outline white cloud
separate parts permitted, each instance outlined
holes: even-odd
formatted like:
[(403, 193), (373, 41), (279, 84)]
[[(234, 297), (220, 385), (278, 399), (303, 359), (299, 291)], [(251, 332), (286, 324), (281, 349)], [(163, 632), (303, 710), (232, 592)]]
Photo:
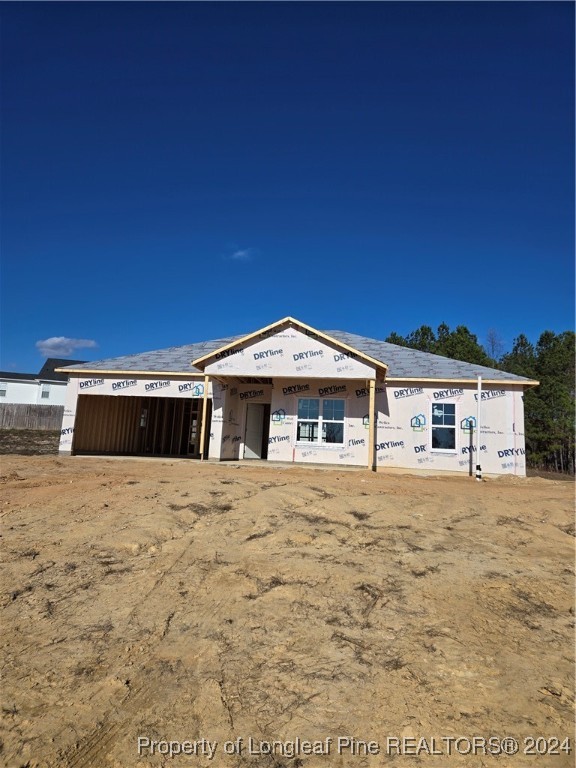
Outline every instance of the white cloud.
[(65, 337), (51, 337), (44, 340), (40, 340), (36, 342), (35, 346), (44, 357), (68, 357), (73, 354), (76, 349), (87, 348), (94, 348), (98, 346), (95, 340), (81, 339), (76, 339)]
[(255, 252), (253, 248), (246, 248), (242, 249), (237, 249), (232, 252), (228, 258), (232, 260), (239, 261), (249, 261), (254, 258)]

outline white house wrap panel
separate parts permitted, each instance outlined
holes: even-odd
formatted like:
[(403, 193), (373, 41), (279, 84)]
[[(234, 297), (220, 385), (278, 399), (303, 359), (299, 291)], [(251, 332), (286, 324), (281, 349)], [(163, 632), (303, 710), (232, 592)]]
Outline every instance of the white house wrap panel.
[[(477, 416), (477, 390), (473, 384), (454, 386), (430, 385), (415, 387), (407, 386), (390, 386), (376, 395), (377, 412), (376, 435), (376, 462), (378, 467), (390, 467), (460, 471), (469, 471), (471, 453), (475, 466), (477, 450), (476, 420)], [(496, 474), (525, 474), (525, 456), (522, 388), (504, 389), (491, 387), (482, 391), (480, 442), (480, 463), (484, 472)], [(455, 408), (454, 430), (455, 448), (450, 450), (433, 449), (431, 435), (433, 407), (439, 403), (453, 404)]]
[(289, 328), (255, 341), (246, 345), (218, 352), (214, 356), (214, 361), (205, 366), (205, 373), (216, 375), (235, 375), (261, 377), (287, 376), (338, 379), (364, 379), (373, 378), (375, 374), (374, 368), (359, 360), (354, 358), (354, 353), (349, 353), (294, 328)]
[[(357, 380), (338, 380), (336, 384), (330, 379), (314, 379), (302, 384), (291, 378), (276, 380), (272, 394), (272, 409), (268, 453), (268, 458), (280, 461), (291, 461), (309, 463), (349, 464), (366, 467), (368, 459), (368, 434), (363, 425), (364, 409), (365, 405), (355, 394), (363, 389)], [(342, 443), (335, 444), (317, 443), (305, 444), (297, 441), (298, 402), (303, 398), (311, 398), (323, 401), (335, 399), (344, 401), (344, 426)]]

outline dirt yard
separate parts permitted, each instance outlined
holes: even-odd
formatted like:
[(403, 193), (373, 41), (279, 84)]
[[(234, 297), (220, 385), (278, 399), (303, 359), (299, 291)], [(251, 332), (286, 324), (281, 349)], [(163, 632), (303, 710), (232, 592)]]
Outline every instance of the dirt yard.
[(189, 461), (2, 456), (3, 497), (2, 656), (3, 766), (127, 768), (138, 765), (231, 768), (426, 766), (573, 766), (574, 554), (573, 484), (536, 478), (485, 481), (335, 470), (204, 464)]

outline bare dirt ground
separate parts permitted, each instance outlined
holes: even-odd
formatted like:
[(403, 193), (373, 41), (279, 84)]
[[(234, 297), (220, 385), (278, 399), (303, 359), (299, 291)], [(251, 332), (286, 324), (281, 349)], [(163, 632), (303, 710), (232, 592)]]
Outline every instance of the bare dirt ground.
[[(574, 556), (573, 484), (539, 479), (473, 480), (334, 470), (203, 464), (191, 461), (3, 456), (1, 466), (3, 496), (2, 659), (3, 766), (128, 768), (143, 765), (291, 768), (330, 766), (573, 766), (573, 718)], [(520, 751), (515, 755), (482, 754), (482, 746), (467, 748), (473, 737), (515, 737)], [(378, 755), (366, 755), (368, 747), (338, 745), (338, 737), (377, 742)], [(167, 741), (189, 743), (196, 754), (167, 756)], [(309, 739), (319, 754), (306, 755), (306, 744), (292, 757), (290, 742)], [(224, 754), (225, 742), (239, 739), (240, 754)], [(412, 753), (419, 739), (426, 739), (427, 749)]]

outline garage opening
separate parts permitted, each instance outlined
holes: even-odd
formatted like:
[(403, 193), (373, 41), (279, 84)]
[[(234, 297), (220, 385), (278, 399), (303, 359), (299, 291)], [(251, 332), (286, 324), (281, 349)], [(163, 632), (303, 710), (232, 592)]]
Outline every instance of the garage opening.
[[(202, 410), (202, 398), (131, 397), (125, 396), (79, 395), (73, 445), (73, 454), (104, 454), (189, 457), (199, 459)], [(208, 457), (209, 430), (211, 415), (211, 401), (208, 400), (207, 425), (204, 458)]]

